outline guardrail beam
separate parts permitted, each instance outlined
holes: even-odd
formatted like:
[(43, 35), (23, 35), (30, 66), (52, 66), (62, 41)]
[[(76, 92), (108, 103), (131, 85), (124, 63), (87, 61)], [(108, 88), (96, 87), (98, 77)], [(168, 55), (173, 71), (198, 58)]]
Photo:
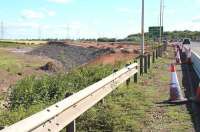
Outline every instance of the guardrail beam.
[(96, 83), (88, 87), (57, 103), (51, 106), (46, 109), (31, 116), (8, 127), (2, 130), (2, 132), (30, 132), (28, 131), (37, 132), (49, 132), (47, 131), (56, 132), (60, 131), (64, 128), (69, 124), (71, 123), (70, 131), (74, 131), (75, 129), (75, 122), (71, 122), (73, 121), (82, 114), (101, 100), (115, 89), (121, 84), (125, 82), (126, 80), (130, 78), (138, 72), (136, 63), (133, 64), (122, 69), (117, 72), (116, 72)]

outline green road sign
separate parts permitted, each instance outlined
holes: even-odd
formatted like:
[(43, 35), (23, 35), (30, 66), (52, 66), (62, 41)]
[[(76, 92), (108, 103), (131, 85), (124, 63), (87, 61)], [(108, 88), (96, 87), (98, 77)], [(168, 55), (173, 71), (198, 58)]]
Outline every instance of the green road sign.
[[(153, 27), (149, 27), (149, 38), (151, 38), (155, 39), (160, 37), (160, 26), (155, 26)], [(161, 30), (162, 35), (163, 33), (163, 27), (161, 27), (162, 29)]]

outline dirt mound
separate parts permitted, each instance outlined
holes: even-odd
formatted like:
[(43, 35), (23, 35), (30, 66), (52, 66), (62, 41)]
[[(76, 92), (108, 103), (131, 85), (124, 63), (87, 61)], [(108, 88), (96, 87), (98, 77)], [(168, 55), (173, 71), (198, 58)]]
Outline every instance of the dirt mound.
[(100, 56), (111, 53), (111, 49), (107, 48), (108, 49), (100, 49), (92, 47), (86, 48), (81, 47), (79, 46), (63, 44), (64, 43), (54, 43), (53, 45), (52, 41), (50, 44), (44, 45), (28, 53), (28, 54), (33, 55), (46, 56), (50, 58), (54, 59), (62, 63), (65, 68), (65, 70), (69, 70), (77, 66), (82, 65), (90, 61), (95, 59)]
[(63, 70), (62, 64), (61, 66), (59, 63), (51, 62), (47, 62), (44, 66), (40, 67), (40, 69), (45, 71), (52, 72), (58, 72)]

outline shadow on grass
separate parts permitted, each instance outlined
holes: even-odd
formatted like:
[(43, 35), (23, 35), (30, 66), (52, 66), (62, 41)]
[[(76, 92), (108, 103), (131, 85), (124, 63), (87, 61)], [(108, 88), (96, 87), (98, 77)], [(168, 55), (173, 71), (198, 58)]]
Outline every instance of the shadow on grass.
[(158, 105), (158, 107), (162, 107), (175, 106), (183, 105), (191, 103), (187, 100), (178, 102), (171, 102), (167, 100), (166, 101), (158, 102), (154, 103)]

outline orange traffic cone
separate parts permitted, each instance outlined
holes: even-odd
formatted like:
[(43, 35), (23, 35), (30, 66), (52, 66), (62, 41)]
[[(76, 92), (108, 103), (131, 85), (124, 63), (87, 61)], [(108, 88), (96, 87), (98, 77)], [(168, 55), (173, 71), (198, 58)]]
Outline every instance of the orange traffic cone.
[(179, 49), (176, 54), (176, 64), (181, 64), (181, 61)]
[(183, 97), (182, 92), (181, 94), (181, 90), (178, 79), (175, 68), (175, 65), (173, 64), (171, 64), (171, 77), (170, 92), (170, 97), (168, 101), (170, 103), (181, 103), (187, 101), (187, 99)]

